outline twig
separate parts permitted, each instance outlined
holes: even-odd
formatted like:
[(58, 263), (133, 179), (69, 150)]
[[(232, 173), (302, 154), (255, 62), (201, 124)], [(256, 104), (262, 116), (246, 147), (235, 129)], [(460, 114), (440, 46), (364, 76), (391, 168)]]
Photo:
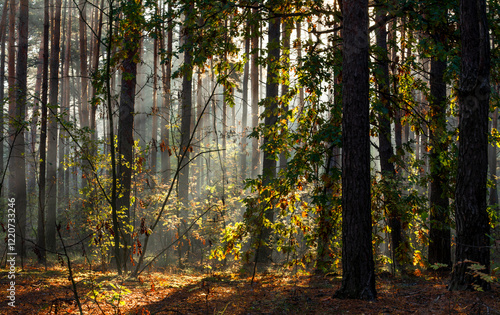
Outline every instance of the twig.
[(67, 259), (68, 269), (69, 273), (69, 277), (72, 283), (72, 290), (81, 315), (83, 315), (83, 311), (81, 305), (78, 295), (76, 284), (74, 280), (74, 279), (71, 266), (71, 262), (62, 238), (60, 231), (61, 225), (57, 225), (57, 232), (63, 247), (64, 253)]

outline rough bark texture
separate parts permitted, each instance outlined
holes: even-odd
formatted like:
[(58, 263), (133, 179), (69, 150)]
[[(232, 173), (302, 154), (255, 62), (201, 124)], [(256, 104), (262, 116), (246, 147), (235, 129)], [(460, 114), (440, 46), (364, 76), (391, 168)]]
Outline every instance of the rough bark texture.
[[(191, 134), (192, 97), (192, 68), (191, 64), (192, 60), (192, 50), (191, 35), (185, 27), (183, 36), (186, 47), (184, 54), (184, 70), (182, 83), (181, 106), (181, 148), (180, 153), (183, 157), (180, 165), (181, 169), (179, 173), (179, 189), (178, 193), (179, 199), (186, 207), (188, 202), (189, 180), (189, 167), (188, 162), (190, 157), (189, 146), (189, 142)], [(186, 17), (185, 24), (189, 23), (188, 17)]]
[(455, 264), (450, 285), (451, 290), (473, 289), (475, 285), (479, 285), (485, 290), (491, 288), (489, 284), (481, 279), (467, 268), (470, 264), (476, 263), (485, 267), (484, 273), (489, 273), (490, 261), (489, 221), (486, 206), (487, 160), (488, 143), (487, 139), (490, 90), (489, 74), (490, 70), (490, 52), (485, 0), (461, 0), (460, 5), (461, 47), (461, 76), (458, 94), (459, 98), (459, 147), (458, 168), (456, 188), (456, 241)]
[(431, 181), (430, 188), (430, 226), (429, 237), (428, 260), (430, 264), (440, 263), (451, 266), (451, 241), (449, 215), (449, 201), (447, 195), (447, 188), (449, 177), (447, 168), (443, 163), (443, 158), (439, 156), (447, 150), (446, 123), (446, 84), (443, 78), (446, 67), (446, 60), (441, 60), (435, 57), (431, 61), (430, 87), (431, 91), (430, 108), (432, 118), (430, 132), (430, 143), (432, 148), (429, 157)]
[[(278, 69), (280, 53), (280, 29), (281, 19), (273, 14), (269, 24), (268, 41), (268, 54), (267, 61), (268, 65), (267, 72), (266, 95), (266, 105), (265, 109), (266, 113), (265, 121), (265, 125), (269, 127), (275, 125), (277, 121), (277, 117), (279, 86), (278, 77), (279, 79)], [(264, 186), (268, 185), (276, 178), (276, 168), (277, 164), (273, 154), (267, 147), (274, 136), (265, 134), (263, 143), (264, 151), (262, 178)], [(272, 231), (270, 227), (261, 226), (260, 244), (256, 256), (256, 261), (265, 265), (272, 263), (272, 253), (273, 247), (270, 239)], [(267, 202), (261, 205), (266, 221), (274, 222), (274, 205)]]
[(117, 202), (117, 211), (122, 213), (125, 217), (121, 221), (121, 226), (114, 226), (115, 234), (115, 238), (118, 234), (122, 237), (122, 242), (125, 248), (123, 254), (123, 263), (126, 271), (127, 260), (129, 262), (129, 250), (126, 246), (130, 246), (131, 239), (128, 228), (124, 225), (130, 225), (131, 221), (130, 210), (130, 199), (132, 175), (132, 169), (134, 161), (133, 149), (134, 141), (134, 120), (137, 77), (137, 64), (140, 34), (135, 27), (135, 17), (130, 15), (134, 10), (141, 11), (140, 3), (130, 3), (125, 18), (130, 20), (131, 25), (123, 40), (123, 46), (126, 52), (126, 56), (122, 63), (122, 72), (119, 111), (118, 136), (118, 156), (124, 158), (118, 162), (118, 177), (120, 186), (119, 195)]
[[(189, 199), (189, 171), (190, 148), (192, 104), (192, 77), (193, 73), (192, 62), (192, 38), (188, 26), (192, 17), (188, 14), (185, 18), (184, 22), (183, 37), (183, 44), (185, 45), (184, 56), (184, 67), (182, 84), (181, 103), (179, 108), (181, 119), (181, 137), (179, 163), (178, 198), (182, 204), (182, 208), (180, 212), (181, 223), (178, 227), (178, 234), (181, 235), (187, 228), (187, 210)], [(189, 245), (181, 241), (178, 247), (179, 266), (182, 266), (183, 253), (189, 250)], [(190, 5), (191, 9), (194, 9), (194, 5)]]
[(368, 37), (368, 0), (345, 0), (343, 4), (343, 117), (342, 186), (342, 266), (343, 270), (341, 287), (335, 296), (342, 298), (371, 299), (376, 298), (374, 266), (372, 246), (372, 232), (370, 190), (370, 150), (369, 127), (369, 82), (368, 53), (369, 44)]

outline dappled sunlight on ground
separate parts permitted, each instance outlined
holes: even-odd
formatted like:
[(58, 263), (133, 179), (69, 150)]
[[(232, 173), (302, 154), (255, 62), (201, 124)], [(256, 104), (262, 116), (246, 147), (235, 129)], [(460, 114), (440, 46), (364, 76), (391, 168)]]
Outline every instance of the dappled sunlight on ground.
[[(271, 273), (256, 276), (252, 285), (251, 277), (230, 273), (202, 274), (166, 274), (158, 272), (141, 274), (137, 279), (118, 277), (113, 273), (91, 272), (93, 273), (77, 272), (78, 292), (84, 314), (335, 314), (340, 313), (363, 314), (443, 314), (500, 313), (500, 286), (494, 283), (492, 292), (449, 292), (446, 288), (447, 279), (423, 273), (420, 277), (408, 276), (401, 278), (386, 277), (377, 279), (378, 300), (372, 301), (342, 300), (334, 299), (333, 295), (340, 286), (341, 281), (338, 276), (310, 275), (293, 276), (289, 274)], [(47, 271), (35, 268), (27, 268), (16, 276), (16, 309), (11, 308), (5, 303), (0, 304), (0, 314), (79, 314), (67, 270), (60, 267), (53, 267)], [(8, 285), (7, 272), (1, 269), (0, 291), (7, 292)], [(84, 270), (76, 266), (74, 270)]]

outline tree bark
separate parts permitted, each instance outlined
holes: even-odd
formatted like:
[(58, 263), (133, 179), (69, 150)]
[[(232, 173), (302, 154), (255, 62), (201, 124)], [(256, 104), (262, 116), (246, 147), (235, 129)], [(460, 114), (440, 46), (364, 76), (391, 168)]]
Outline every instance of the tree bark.
[[(27, 203), (25, 161), (25, 140), (24, 135), (27, 98), (27, 77), (28, 55), (28, 17), (29, 15), (28, 0), (20, 0), (19, 13), (17, 63), (16, 72), (16, 90), (15, 133), (13, 137), (12, 164), (12, 170), (15, 175), (14, 185), (11, 190), (13, 192), (11, 196), (15, 198), (16, 218), (16, 253), (22, 257), (26, 255), (25, 239), (26, 237), (26, 211)], [(23, 259), (21, 267), (24, 268)]]
[[(181, 104), (181, 146), (180, 153), (182, 160), (180, 163), (181, 170), (179, 173), (179, 200), (184, 204), (182, 205), (187, 206), (189, 194), (189, 167), (188, 163), (190, 156), (189, 142), (191, 134), (192, 97), (192, 74), (193, 70), (191, 65), (192, 59), (192, 47), (190, 31), (185, 27), (183, 36), (186, 47), (184, 54), (184, 68), (182, 85)], [(189, 16), (186, 16), (185, 21), (186, 26), (189, 22)]]
[(79, 32), (79, 38), (80, 60), (80, 68), (81, 88), (80, 123), (81, 128), (89, 127), (89, 119), (88, 96), (88, 82), (87, 59), (87, 50), (86, 21), (87, 14), (86, 13), (86, 1), (82, 1), (80, 4)]
[(368, 35), (368, 0), (343, 0), (343, 115), (342, 190), (342, 285), (335, 295), (341, 298), (369, 299), (376, 299), (375, 279), (372, 243), (372, 223), (371, 219), (370, 180), (369, 97), (369, 78), (368, 55), (369, 42)]
[[(16, 133), (13, 119), (15, 117), (16, 105), (16, 97), (15, 93), (16, 87), (15, 88), (16, 82), (16, 34), (15, 23), (16, 15), (16, 0), (11, 0), (9, 6), (9, 14), (8, 19), (9, 23), (8, 34), (8, 63), (7, 67), (8, 77), (8, 105), (9, 127), (8, 133), (9, 141), (9, 149), (13, 144), (12, 135)], [(14, 184), (13, 172), (9, 173), (11, 174), (8, 178), (9, 191), (11, 191)], [(9, 171), (11, 170), (13, 164), (8, 164)]]
[[(288, 118), (287, 113), (289, 109), (288, 101), (285, 100), (287, 93), (288, 95), (289, 88), (290, 70), (289, 72), (290, 64), (290, 41), (293, 25), (291, 21), (285, 20), (283, 23), (283, 31), (284, 35), (283, 42), (283, 61), (282, 61), (284, 68), (284, 78), (282, 78), (283, 83), (281, 87), (282, 88), (281, 95), (283, 99), (282, 104), (284, 104), (282, 110), (281, 109), (282, 116), (281, 120), (286, 122), (288, 126)], [(287, 155), (286, 148), (282, 148), (282, 151), (279, 156), (279, 170), (285, 170), (287, 162)]]
[[(266, 117), (264, 122), (267, 127), (275, 126), (277, 122), (277, 116), (279, 89), (279, 80), (280, 42), (280, 29), (281, 19), (272, 11), (269, 25), (268, 38), (267, 76), (266, 83), (266, 102), (265, 107)], [(264, 186), (270, 185), (276, 177), (276, 163), (274, 150), (271, 147), (274, 136), (272, 133), (268, 135), (264, 135), (263, 148), (264, 146), (264, 153), (262, 177), (262, 181)], [(273, 245), (271, 240), (272, 236), (272, 229), (262, 222), (261, 231), (259, 238), (260, 243), (256, 255), (256, 262), (261, 263), (265, 266), (272, 262), (272, 257)], [(261, 206), (264, 213), (263, 218), (271, 223), (274, 223), (274, 205), (271, 197), (271, 202), (264, 202)], [(270, 198), (267, 194), (263, 199)]]
[(430, 88), (431, 92), (430, 107), (430, 113), (432, 118), (430, 132), (430, 143), (432, 148), (429, 157), (431, 181), (430, 186), (430, 225), (429, 236), (428, 259), (430, 264), (440, 263), (451, 267), (451, 237), (449, 215), (449, 202), (447, 194), (447, 188), (449, 180), (449, 176), (447, 167), (443, 162), (442, 154), (448, 150), (446, 127), (447, 120), (446, 113), (447, 106), (446, 99), (446, 84), (443, 79), (446, 68), (446, 59), (442, 59), (438, 57), (433, 57), (431, 61)]
[[(184, 21), (183, 38), (183, 42), (185, 46), (184, 55), (184, 63), (181, 99), (180, 109), (181, 113), (181, 137), (178, 167), (180, 167), (178, 185), (178, 199), (182, 204), (182, 208), (180, 212), (181, 223), (178, 227), (178, 233), (179, 235), (187, 229), (187, 210), (189, 199), (189, 169), (191, 128), (192, 102), (192, 77), (193, 73), (192, 60), (192, 36), (188, 27), (191, 18), (190, 14), (194, 9), (194, 4), (190, 4), (190, 11), (186, 16)], [(179, 265), (182, 265), (182, 254), (187, 249), (185, 243), (181, 241), (178, 247), (179, 261)]]
[[(2, 18), (0, 26), (1, 27), (0, 34), (0, 50), (1, 48), (0, 57), (0, 100), (4, 100), (5, 94), (4, 87), (5, 89), (5, 61), (6, 27), (6, 23), (8, 15), (9, 4), (8, 0), (5, 0), (4, 7), (2, 13)], [(5, 172), (4, 159), (4, 101), (0, 107), (0, 177), (0, 197), (4, 196), (3, 195), (3, 185)]]
[[(489, 205), (495, 209), (499, 208), (498, 207), (498, 201), (497, 178), (497, 154), (496, 145), (497, 144), (493, 143), (490, 148), (490, 159), (489, 163), (490, 179), (492, 183), (489, 193)], [(492, 128), (498, 131), (498, 107), (492, 115)]]
[[(259, 39), (258, 24), (254, 24), (252, 27), (251, 50), (252, 50), (251, 63), (251, 84), (252, 104), (251, 102), (252, 127), (255, 128), (259, 125), (259, 107), (258, 105), (260, 97), (259, 96), (259, 68), (258, 64), (259, 50)], [(258, 173), (259, 165), (260, 150), (259, 145), (259, 138), (255, 136), (252, 140), (252, 153), (251, 176), (252, 178), (256, 178)], [(253, 9), (253, 14), (256, 15), (257, 13), (256, 9)]]
[(123, 17), (130, 22), (125, 30), (125, 34), (122, 45), (126, 52), (126, 56), (122, 63), (122, 70), (118, 133), (118, 157), (123, 157), (118, 164), (118, 176), (120, 187), (117, 202), (117, 212), (124, 216), (119, 225), (114, 227), (115, 237), (121, 238), (124, 247), (123, 252), (123, 260), (120, 259), (126, 272), (127, 261), (129, 261), (129, 248), (131, 244), (130, 226), (131, 222), (130, 207), (130, 198), (132, 178), (132, 172), (134, 161), (133, 147), (134, 145), (134, 120), (136, 93), (137, 77), (137, 62), (139, 51), (140, 33), (137, 27), (134, 14), (140, 14), (142, 7), (141, 2), (127, 2), (126, 15)]
[[(171, 175), (170, 157), (171, 153), (169, 145), (170, 114), (171, 102), (171, 75), (172, 53), (172, 22), (170, 18), (167, 24), (166, 61), (162, 63), (163, 87), (163, 102), (161, 114), (161, 146), (160, 144), (161, 152), (161, 176), (164, 184), (169, 183)], [(170, 5), (168, 10), (170, 16), (171, 10)], [(161, 43), (162, 48), (164, 48), (164, 43)], [(162, 42), (165, 36), (161, 36)]]
[(486, 209), (487, 154), (488, 150), (488, 118), (490, 91), (490, 46), (486, 13), (486, 0), (461, 0), (460, 5), (461, 57), (461, 67), (460, 84), (458, 93), (459, 107), (459, 138), (458, 167), (456, 189), (456, 206), (455, 213), (457, 234), (456, 239), (455, 265), (453, 269), (450, 290), (472, 289), (476, 286), (480, 286), (484, 290), (490, 289), (490, 284), (471, 271), (466, 268), (475, 263), (484, 266), (483, 273), (489, 274), (490, 262), (489, 218)]
[(153, 176), (155, 176), (157, 172), (157, 141), (158, 117), (157, 95), (158, 81), (158, 47), (159, 43), (158, 39), (159, 35), (159, 31), (155, 29), (156, 35), (153, 41), (153, 95), (152, 120), (152, 132), (151, 155), (151, 164), (150, 166)]
[[(240, 158), (241, 172), (241, 184), (247, 177), (247, 141), (248, 109), (248, 93), (249, 71), (249, 61), (246, 61), (244, 67), (242, 87), (243, 91), (242, 98), (242, 125), (241, 148)], [(250, 39), (249, 35), (245, 39), (244, 54), (247, 59), (250, 55)], [(247, 21), (247, 31), (249, 31), (249, 25)]]
[(58, 104), (59, 76), (60, 33), (61, 11), (61, 0), (56, 0), (52, 31), (51, 49), (50, 58), (49, 102), (48, 115), (49, 120), (48, 123), (47, 169), (48, 190), (47, 203), (47, 248), (51, 250), (56, 250), (56, 234), (57, 206), (57, 155), (58, 125), (57, 116), (58, 112), (57, 108)]
[(394, 264), (398, 269), (400, 259), (398, 249), (401, 243), (401, 226), (400, 215), (398, 212), (398, 202), (397, 198), (398, 194), (395, 190), (396, 173), (394, 164), (392, 161), (394, 155), (392, 143), (391, 126), (390, 117), (392, 109), (390, 105), (389, 70), (386, 23), (382, 22), (386, 17), (385, 13), (377, 12), (377, 22), (380, 26), (376, 31), (376, 37), (377, 45), (381, 53), (378, 57), (377, 65), (379, 75), (375, 77), (378, 83), (380, 107), (378, 111), (379, 137), (379, 151), (382, 182), (384, 186), (384, 203), (389, 226), (391, 230), (391, 251)]
[(42, 108), (41, 118), (40, 143), (39, 146), (40, 157), (39, 178), (39, 194), (38, 215), (37, 244), (39, 252), (38, 257), (39, 263), (46, 263), (46, 236), (45, 229), (46, 221), (45, 217), (46, 201), (46, 150), (47, 128), (47, 103), (48, 77), (49, 55), (49, 0), (44, 0), (44, 17), (43, 40), (43, 59), (42, 82), (41, 110)]

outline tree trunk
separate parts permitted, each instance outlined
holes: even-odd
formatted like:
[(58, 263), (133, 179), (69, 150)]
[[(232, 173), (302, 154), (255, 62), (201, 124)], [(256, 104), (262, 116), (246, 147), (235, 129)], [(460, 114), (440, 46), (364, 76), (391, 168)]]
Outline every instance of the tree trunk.
[(368, 55), (369, 42), (368, 37), (368, 0), (343, 0), (343, 131), (342, 172), (342, 269), (342, 286), (336, 294), (338, 298), (375, 299), (376, 295), (372, 239), (371, 202), (370, 197), (370, 153), (369, 124), (369, 78)]
[[(280, 29), (281, 19), (271, 12), (271, 17), (269, 25), (268, 40), (267, 74), (266, 91), (266, 98), (265, 113), (266, 111), (265, 125), (269, 127), (276, 125), (277, 121), (278, 98), (279, 92), (279, 85), (278, 81), (279, 77), (280, 45)], [(270, 185), (276, 177), (276, 164), (274, 150), (267, 146), (273, 146), (272, 142), (275, 135), (271, 134), (269, 135), (264, 135), (264, 143), (263, 141), (264, 153), (262, 179), (264, 186)], [(265, 226), (263, 221), (259, 238), (260, 243), (256, 255), (256, 262), (261, 263), (265, 266), (272, 262), (272, 255), (273, 247), (271, 239), (272, 228)], [(272, 200), (269, 202), (265, 202), (261, 205), (265, 220), (270, 222), (274, 222), (274, 205)], [(268, 194), (263, 199), (269, 198)]]
[[(171, 168), (170, 163), (170, 157), (171, 153), (169, 145), (170, 114), (171, 104), (171, 75), (172, 53), (172, 22), (170, 18), (167, 27), (167, 36), (166, 59), (164, 63), (162, 63), (163, 87), (163, 102), (161, 114), (161, 146), (160, 144), (161, 152), (161, 176), (164, 184), (168, 183), (170, 179)], [(169, 5), (169, 13), (172, 11)], [(162, 40), (166, 36), (161, 36)], [(164, 48), (164, 44), (162, 43), (162, 49)]]
[[(184, 65), (186, 65), (183, 75), (181, 101), (181, 141), (180, 152), (182, 161), (180, 162), (180, 166), (182, 169), (179, 174), (179, 200), (187, 207), (189, 186), (189, 168), (188, 163), (190, 155), (189, 143), (191, 132), (192, 91), (192, 69), (191, 65), (192, 59), (191, 36), (188, 29), (184, 27), (184, 32), (183, 36), (186, 47), (184, 54)], [(189, 21), (188, 15), (185, 20), (186, 25)]]
[[(71, 6), (68, 6), (67, 11), (68, 18), (66, 28), (66, 39), (64, 56), (62, 86), (62, 101), (61, 108), (65, 114), (63, 118), (66, 122), (70, 116), (70, 73), (69, 75), (71, 53), (72, 23), (72, 13)], [(69, 149), (64, 141), (68, 135), (66, 131), (62, 130), (60, 145), (60, 168), (61, 172), (60, 181), (61, 183), (65, 182), (60, 190), (59, 199), (63, 201), (67, 204), (69, 204), (69, 168), (64, 169), (63, 162), (65, 154), (69, 154)]]
[[(297, 39), (298, 43), (297, 48), (297, 52), (298, 66), (300, 67), (302, 64), (301, 60), (302, 56), (302, 51), (301, 32), (301, 22), (297, 22)], [(304, 91), (303, 87), (299, 87), (299, 108), (302, 108), (304, 105)]]
[[(95, 7), (94, 22), (94, 30), (98, 30), (96, 36), (91, 40), (90, 61), (91, 68), (95, 72), (98, 70), (99, 66), (100, 44), (102, 35), (102, 30), (103, 22), (102, 24), (103, 14), (104, 0), (101, 0), (100, 7)], [(94, 142), (98, 139), (98, 130), (96, 124), (96, 116), (98, 103), (93, 99), (91, 103), (90, 128), (92, 132), (92, 139)], [(96, 85), (92, 85), (91, 98), (92, 99), (96, 96)], [(92, 153), (93, 157), (96, 153), (97, 148), (97, 144), (95, 143), (92, 146)]]
[[(204, 119), (202, 114), (203, 106), (203, 100), (202, 96), (203, 86), (202, 73), (201, 69), (198, 69), (197, 74), (197, 88), (196, 93), (197, 118), (198, 126), (196, 132), (197, 146), (196, 144), (194, 156), (199, 155), (202, 150), (203, 137), (202, 132), (204, 123)], [(196, 160), (197, 177), (196, 182), (196, 194), (201, 198), (201, 191), (203, 175), (202, 166), (202, 158), (198, 157)]]
[[(15, 93), (16, 87), (15, 88), (16, 80), (16, 37), (15, 30), (16, 21), (15, 23), (16, 15), (16, 0), (11, 0), (9, 6), (9, 15), (8, 19), (9, 23), (8, 34), (8, 81), (8, 103), (9, 129), (8, 133), (9, 139), (9, 148), (13, 143), (11, 137), (15, 132), (16, 129), (12, 130), (14, 122), (12, 120), (13, 117), (15, 117), (16, 105)], [(8, 178), (8, 185), (9, 191), (12, 191), (12, 187), (14, 186), (14, 179), (12, 175), (15, 173), (10, 172), (11, 175)], [(11, 169), (12, 165), (7, 160), (7, 165), (9, 170)]]
[[(28, 4), (28, 0), (20, 0), (19, 13), (18, 36), (17, 66), (16, 69), (16, 105), (14, 126), (12, 126), (15, 131), (12, 140), (13, 145), (12, 156), (12, 166), (11, 170), (15, 175), (14, 184), (11, 188), (12, 193), (10, 197), (15, 197), (16, 221), (16, 253), (22, 257), (26, 255), (25, 239), (26, 237), (26, 208), (27, 204), (25, 164), (25, 140), (24, 135), (27, 98), (27, 76), (28, 54), (28, 17), (29, 11)], [(21, 260), (21, 267), (24, 268), (23, 260)]]
[[(192, 17), (188, 14), (185, 18), (185, 26), (183, 32), (184, 43), (185, 47), (184, 56), (184, 68), (182, 85), (181, 102), (180, 106), (181, 114), (181, 133), (180, 154), (178, 166), (180, 168), (178, 184), (178, 196), (179, 200), (182, 204), (182, 209), (180, 213), (181, 221), (179, 228), (184, 227), (177, 232), (184, 232), (187, 227), (187, 210), (189, 198), (189, 170), (191, 125), (192, 105), (192, 79), (193, 69), (191, 64), (192, 60), (192, 40), (190, 32), (187, 27)], [(181, 242), (178, 247), (179, 259), (179, 264), (182, 265), (182, 253), (186, 248), (185, 244)], [(189, 10), (194, 11), (194, 6), (192, 3)]]
[(83, 1), (80, 5), (79, 34), (80, 61), (80, 67), (81, 89), (81, 105), (80, 118), (81, 116), (80, 124), (81, 128), (89, 127), (89, 119), (88, 96), (88, 82), (87, 59), (87, 49), (86, 22), (86, 6), (87, 2)]
[(398, 251), (401, 241), (401, 224), (397, 206), (398, 201), (397, 199), (398, 193), (395, 189), (396, 174), (394, 164), (392, 161), (394, 155), (391, 138), (391, 129), (390, 114), (392, 110), (390, 104), (389, 71), (387, 41), (387, 32), (385, 23), (383, 21), (386, 16), (384, 13), (377, 12), (377, 23), (380, 25), (376, 32), (376, 36), (377, 46), (381, 54), (378, 58), (377, 65), (379, 74), (376, 76), (379, 92), (380, 107), (378, 111), (379, 137), (379, 147), (380, 163), (384, 197), (384, 202), (389, 226), (391, 230), (391, 251), (394, 264), (398, 269), (400, 259)]
[(127, 53), (125, 58), (122, 63), (122, 70), (118, 134), (118, 157), (123, 157), (123, 159), (119, 158), (118, 169), (118, 176), (120, 187), (117, 202), (117, 212), (124, 216), (119, 226), (114, 226), (115, 233), (115, 237), (121, 237), (123, 246), (123, 266), (126, 272), (127, 261), (129, 261), (129, 248), (131, 245), (131, 232), (128, 227), (131, 223), (130, 206), (130, 199), (132, 176), (132, 170), (134, 162), (133, 148), (134, 144), (134, 120), (137, 77), (137, 61), (139, 52), (140, 34), (134, 21), (136, 17), (130, 16), (131, 12), (138, 12), (136, 14), (141, 11), (141, 2), (128, 2), (127, 14), (123, 17), (131, 22), (126, 30), (122, 45)]
[[(289, 88), (290, 70), (289, 72), (290, 64), (290, 41), (293, 25), (291, 21), (285, 20), (283, 23), (284, 38), (283, 39), (283, 61), (282, 61), (284, 68), (284, 78), (282, 78), (283, 83), (281, 87), (282, 89), (281, 94), (282, 98), (286, 99), (286, 94), (287, 96)], [(286, 148), (282, 148), (282, 150), (279, 156), (279, 170), (285, 170), (287, 162), (287, 153), (288, 153)], [(281, 120), (286, 122), (288, 126), (288, 118), (287, 113), (289, 109), (288, 101), (285, 101), (281, 104), (284, 104), (281, 112), (282, 114)]]
[[(8, 14), (9, 4), (8, 0), (6, 0), (2, 12), (2, 17), (0, 27), (1, 27), (0, 34), (0, 43), (1, 47), (0, 58), (0, 100), (3, 100), (4, 100), (5, 94), (4, 87), (5, 89), (5, 55), (6, 33), (6, 23)], [(4, 102), (2, 101), (0, 108), (0, 199), (3, 195), (3, 184), (5, 176), (4, 161)]]
[[(63, 51), (61, 54), (62, 71), (61, 90), (61, 122), (65, 123), (69, 114), (69, 97), (67, 97), (70, 88), (69, 83), (69, 53), (71, 45), (71, 7), (67, 5), (67, 0), (64, 4), (67, 8), (65, 16), (69, 13), (69, 17), (66, 21), (66, 27), (64, 30), (66, 36), (66, 40), (63, 46)], [(65, 129), (61, 127), (58, 140), (59, 142), (58, 146), (59, 150), (58, 154), (59, 158), (58, 185), (58, 191), (57, 193), (60, 211), (66, 207), (65, 191), (68, 185), (65, 181), (64, 159), (67, 150), (65, 140), (67, 136)]]
[[(248, 92), (249, 70), (249, 61), (246, 61), (244, 67), (242, 87), (243, 91), (242, 100), (242, 126), (241, 149), (240, 157), (241, 173), (241, 184), (247, 177), (247, 141), (248, 109)], [(245, 43), (244, 50), (245, 58), (249, 58), (250, 48), (250, 37), (245, 38)], [(249, 32), (249, 24), (247, 21), (247, 29)]]
[(157, 172), (157, 145), (158, 113), (157, 98), (158, 76), (158, 70), (157, 72), (158, 64), (158, 49), (159, 41), (158, 43), (159, 32), (160, 31), (156, 30), (156, 35), (153, 41), (154, 48), (153, 49), (153, 93), (152, 122), (152, 131), (151, 156), (151, 164), (150, 166), (153, 176), (155, 176)]
[(38, 259), (39, 263), (46, 263), (46, 241), (45, 228), (46, 222), (45, 218), (46, 200), (46, 150), (47, 128), (47, 103), (48, 77), (49, 55), (49, 0), (44, 0), (44, 17), (43, 40), (43, 60), (42, 81), (42, 85), (41, 108), (42, 106), (41, 120), (40, 141), (39, 148), (40, 156), (39, 179), (39, 193), (38, 216), (37, 244), (39, 252), (38, 255)]
[(47, 204), (47, 248), (54, 251), (56, 247), (57, 193), (57, 155), (58, 125), (57, 116), (58, 112), (57, 108), (58, 102), (59, 76), (60, 33), (61, 11), (61, 0), (56, 0), (55, 4), (54, 21), (52, 33), (50, 60), (49, 101), (50, 106), (48, 110), (49, 123), (48, 127), (47, 168), (48, 191)]
[[(258, 23), (252, 26), (251, 51), (252, 49), (251, 64), (251, 87), (252, 101), (251, 105), (252, 113), (252, 127), (255, 128), (259, 125), (259, 107), (258, 105), (260, 97), (259, 96), (259, 71), (258, 60), (259, 54), (258, 50), (259, 44)], [(252, 156), (251, 177), (256, 178), (258, 173), (259, 165), (260, 150), (259, 145), (259, 138), (255, 136), (252, 140)], [(253, 9), (253, 15), (257, 14), (256, 9)]]
[(486, 2), (482, 0), (460, 0), (461, 55), (461, 73), (458, 97), (459, 103), (459, 146), (458, 167), (456, 187), (456, 208), (455, 213), (457, 234), (456, 239), (455, 265), (453, 269), (450, 290), (457, 290), (472, 289), (476, 286), (480, 286), (484, 290), (490, 289), (490, 284), (479, 277), (479, 275), (466, 268), (472, 264), (481, 264), (484, 268), (483, 273), (489, 274), (490, 260), (489, 218), (486, 209), (486, 196), (488, 138), (488, 118), (490, 91), (490, 46), (486, 13)]
[(449, 180), (449, 176), (447, 166), (443, 165), (442, 156), (448, 149), (446, 129), (447, 120), (446, 113), (447, 106), (446, 99), (446, 84), (443, 77), (446, 69), (446, 61), (437, 57), (433, 57), (431, 61), (430, 86), (431, 93), (430, 104), (430, 113), (432, 118), (430, 132), (430, 143), (432, 147), (429, 160), (431, 181), (430, 186), (430, 224), (429, 237), (428, 260), (430, 264), (440, 263), (451, 266), (451, 238), (449, 216), (449, 202), (447, 194), (447, 188)]
[[(498, 202), (497, 179), (497, 152), (495, 143), (493, 143), (490, 148), (490, 160), (489, 164), (490, 176), (490, 181), (492, 182), (492, 186), (490, 187), (489, 196), (489, 205), (495, 209), (499, 208), (498, 207)], [(492, 115), (492, 128), (498, 131), (498, 109), (497, 107)]]

